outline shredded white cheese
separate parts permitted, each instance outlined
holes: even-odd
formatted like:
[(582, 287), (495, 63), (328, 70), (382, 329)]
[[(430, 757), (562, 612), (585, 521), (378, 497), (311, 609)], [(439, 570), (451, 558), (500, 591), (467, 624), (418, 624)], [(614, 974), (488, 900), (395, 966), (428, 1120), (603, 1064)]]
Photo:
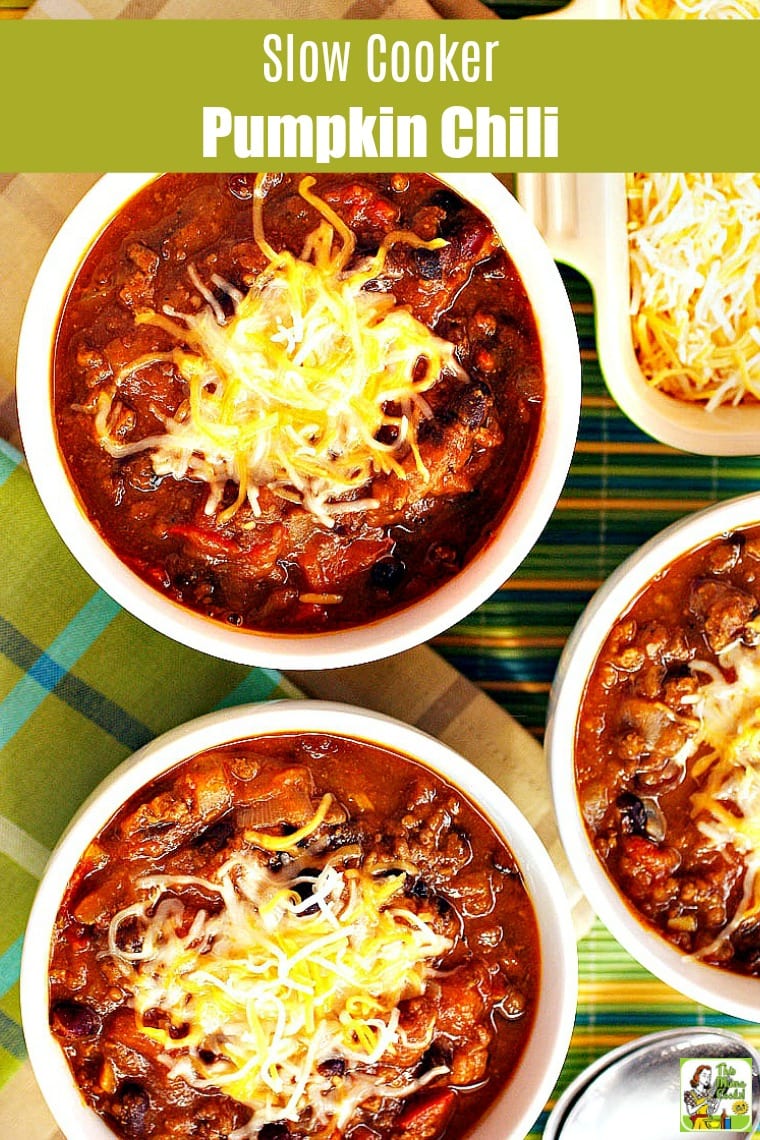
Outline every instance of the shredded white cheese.
[[(100, 392), (94, 426), (101, 445), (116, 458), (149, 449), (156, 474), (201, 480), (210, 486), (206, 513), (217, 514), (228, 481), (238, 485), (237, 500), (218, 515), (223, 524), (247, 500), (257, 516), (261, 488), (303, 506), (330, 528), (335, 513), (378, 505), (365, 497), (355, 506), (355, 495), (378, 472), (407, 476), (400, 460), (411, 452), (417, 473), (427, 475), (416, 445), (416, 423), (428, 407), (422, 396), (446, 370), (460, 374), (452, 344), (437, 337), (390, 293), (364, 289), (381, 272), (388, 249), (397, 241), (433, 250), (445, 244), (441, 238), (426, 242), (407, 230), (388, 233), (375, 256), (353, 262), (355, 235), (326, 203), (311, 192), (313, 177), (302, 178), (298, 191), (323, 217), (299, 256), (270, 247), (263, 228), (264, 176), (258, 176), (254, 194), (254, 235), (268, 262), (244, 294), (217, 277), (211, 282), (231, 297), (235, 312), (227, 319), (218, 301), (193, 268), (190, 277), (205, 303), (198, 313), (140, 311), (135, 320), (164, 329), (178, 341), (172, 352), (148, 354), (124, 367), (113, 386)], [(163, 433), (140, 439), (117, 439), (111, 432), (111, 414), (120, 384), (141, 368), (169, 362), (188, 386), (188, 398), (172, 416), (165, 417)], [(385, 427), (395, 439), (377, 438)]]
[[(424, 992), (439, 960), (453, 944), (433, 930), (430, 914), (411, 911), (400, 897), (405, 875), (369, 865), (358, 866), (353, 848), (333, 854), (319, 872), (287, 878), (286, 869), (275, 874), (266, 869), (255, 846), (261, 835), (251, 832), (252, 847), (234, 854), (209, 879), (155, 874), (137, 882), (143, 899), (121, 911), (111, 921), (109, 947), (131, 990), (139, 1030), (157, 1042), (170, 1075), (198, 1089), (219, 1089), (252, 1110), (251, 1118), (230, 1140), (254, 1138), (265, 1123), (284, 1120), (294, 1122), (307, 1111), (311, 1120), (341, 1130), (360, 1104), (371, 1097), (403, 1098), (448, 1070), (436, 1066), (417, 1079), (378, 1077), (371, 1067), (384, 1060), (393, 1072), (394, 1047), (405, 1042), (398, 1003)], [(176, 889), (193, 884), (219, 902), (188, 922)], [(138, 924), (142, 948), (127, 952), (119, 947), (120, 929), (127, 920)], [(160, 1011), (165, 1019), (157, 1029), (149, 1011)], [(303, 899), (296, 888), (307, 881), (310, 889)]]
[(734, 643), (719, 655), (720, 670), (706, 662), (692, 662), (692, 672), (703, 681), (693, 699), (700, 728), (691, 743), (695, 757), (689, 771), (697, 786), (691, 797), (691, 811), (697, 827), (710, 845), (719, 850), (731, 847), (743, 857), (746, 866), (743, 897), (732, 918), (711, 944), (700, 951), (700, 956), (710, 956), (724, 943), (742, 922), (760, 912), (760, 730), (760, 648)]
[(622, 0), (622, 14), (628, 18), (655, 19), (676, 19), (680, 20), (693, 19), (750, 19), (760, 17), (760, 5), (754, 0)]
[(646, 381), (678, 399), (702, 404), (707, 410), (760, 398), (760, 174), (635, 173), (628, 176), (627, 184), (632, 334), (637, 357)]

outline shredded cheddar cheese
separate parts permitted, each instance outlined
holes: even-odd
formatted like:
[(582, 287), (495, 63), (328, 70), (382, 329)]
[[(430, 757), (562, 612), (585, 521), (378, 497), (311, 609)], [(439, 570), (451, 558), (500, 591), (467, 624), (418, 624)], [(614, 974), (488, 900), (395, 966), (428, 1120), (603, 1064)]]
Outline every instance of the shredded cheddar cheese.
[[(416, 1079), (378, 1076), (371, 1067), (386, 1060), (392, 1073), (394, 1049), (406, 1044), (398, 1003), (424, 992), (438, 960), (452, 945), (431, 927), (431, 914), (412, 912), (400, 897), (405, 875), (358, 863), (352, 848), (333, 854), (320, 871), (291, 876), (268, 871), (257, 851), (261, 836), (251, 834), (252, 846), (234, 854), (207, 879), (166, 875), (146, 876), (137, 883), (144, 897), (112, 918), (108, 945), (131, 990), (138, 1029), (157, 1044), (171, 1077), (199, 1089), (219, 1089), (251, 1109), (251, 1118), (230, 1140), (256, 1137), (264, 1123), (284, 1120), (294, 1122), (306, 1111), (317, 1124), (343, 1129), (360, 1103), (372, 1097), (403, 1098), (447, 1070), (439, 1065)], [(207, 911), (199, 910), (190, 923), (176, 889), (190, 885), (219, 901)], [(140, 926), (139, 949), (120, 949), (119, 931), (127, 920)], [(308, 828), (325, 808), (324, 799)], [(293, 852), (299, 837), (288, 836)], [(310, 894), (296, 888), (307, 883)]]
[[(388, 249), (398, 241), (432, 250), (446, 244), (441, 238), (425, 242), (409, 230), (388, 233), (374, 257), (355, 259), (355, 235), (328, 204), (312, 193), (313, 177), (301, 179), (299, 194), (322, 215), (299, 256), (272, 248), (265, 235), (262, 211), (266, 176), (259, 175), (254, 189), (253, 236), (268, 262), (244, 294), (217, 276), (210, 282), (230, 297), (235, 311), (227, 318), (214, 293), (191, 268), (190, 277), (205, 303), (197, 313), (141, 311), (136, 322), (162, 328), (178, 342), (171, 351), (149, 353), (124, 367), (111, 388), (99, 392), (94, 426), (101, 445), (116, 458), (149, 450), (156, 474), (201, 480), (210, 486), (205, 510), (224, 524), (247, 499), (254, 514), (260, 514), (259, 495), (262, 488), (304, 507), (328, 527), (333, 526), (336, 513), (376, 506), (375, 500), (356, 497), (378, 472), (407, 476), (401, 460), (411, 453), (417, 473), (427, 476), (416, 442), (416, 422), (430, 410), (423, 397), (445, 370), (460, 373), (452, 344), (437, 337), (389, 292), (364, 288), (382, 272)], [(111, 431), (112, 408), (121, 383), (139, 370), (157, 364), (171, 364), (188, 387), (188, 397), (172, 416), (163, 417), (164, 432), (139, 439), (119, 439)], [(238, 486), (237, 500), (220, 512), (219, 507), (229, 481)]]
[(636, 173), (627, 177), (632, 332), (636, 355), (647, 382), (669, 394), (712, 410), (721, 405), (760, 400), (760, 174), (654, 174)]
[(750, 19), (760, 17), (760, 5), (754, 0), (622, 0), (622, 13), (627, 18), (684, 20), (691, 19)]
[(719, 851), (731, 847), (743, 857), (746, 867), (743, 896), (730, 922), (723, 928), (715, 941), (699, 953), (707, 957), (724, 943), (742, 922), (760, 913), (760, 743), (760, 648), (734, 643), (719, 655), (719, 669), (707, 662), (693, 662), (690, 669), (703, 680), (694, 698), (694, 710), (699, 719), (699, 730), (691, 743), (696, 755), (689, 770), (697, 785), (691, 796), (691, 811), (697, 827), (709, 843)]

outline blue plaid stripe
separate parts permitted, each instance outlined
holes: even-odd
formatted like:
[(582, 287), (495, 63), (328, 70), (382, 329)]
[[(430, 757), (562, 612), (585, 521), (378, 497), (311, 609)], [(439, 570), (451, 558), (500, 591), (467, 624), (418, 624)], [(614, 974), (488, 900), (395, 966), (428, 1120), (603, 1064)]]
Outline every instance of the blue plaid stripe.
[(283, 678), (275, 669), (257, 668), (251, 670), (237, 687), (233, 689), (219, 703), (217, 707), (222, 708), (232, 707), (251, 702), (260, 702), (269, 699), (278, 687), (282, 687)]
[(27, 1056), (27, 1052), (22, 1030), (20, 1026), (0, 1009), (0, 1045), (17, 1060), (24, 1061)]
[[(152, 734), (148, 727), (117, 704), (80, 679), (67, 672), (61, 663), (52, 659), (49, 652), (43, 651), (6, 620), (0, 617), (0, 642), (5, 656), (25, 672), (37, 686), (33, 696), (45, 696), (47, 692), (52, 692), (131, 750), (135, 750), (147, 742)], [(20, 694), (15, 698), (19, 717), (24, 704), (24, 695)], [(0, 713), (5, 717), (4, 705), (0, 705)], [(0, 742), (5, 742), (0, 728)]]
[(0, 437), (0, 487), (8, 479), (18, 466), (22, 459), (22, 457), (19, 451)]
[(20, 936), (0, 957), (0, 999), (7, 993), (17, 981), (19, 972), (23, 940)]
[[(0, 957), (0, 998), (5, 996), (18, 980), (20, 967), (23, 940), (20, 936)], [(0, 1010), (0, 1046), (18, 1060), (24, 1060), (27, 1054), (21, 1027), (11, 1018), (4, 1011)]]
[[(87, 646), (80, 643), (80, 653), (75, 655), (70, 646), (62, 646), (58, 637), (46, 652), (42, 650), (0, 615), (0, 645), (5, 656), (24, 671), (25, 675), (0, 705), (0, 746), (6, 743), (23, 725), (49, 692), (53, 693), (105, 731), (121, 744), (133, 751), (141, 747), (151, 739), (153, 733), (145, 724), (91, 686), (66, 671), (66, 662), (72, 666)], [(233, 707), (241, 704), (268, 700), (284, 680), (275, 669), (253, 668), (218, 704), (219, 708)], [(108, 611), (98, 598), (100, 610)], [(94, 641), (103, 629), (97, 629)], [(103, 620), (103, 628), (110, 623)]]
[[(5, 745), (24, 725), (51, 691), (60, 688), (67, 673), (85, 652), (89, 649), (120, 611), (117, 603), (101, 591), (97, 591), (44, 651), (40, 651), (35, 661), (28, 666), (29, 670), (0, 704), (0, 746)], [(18, 637), (4, 640), (5, 644), (17, 647), (22, 658), (26, 655), (31, 644), (16, 631)]]

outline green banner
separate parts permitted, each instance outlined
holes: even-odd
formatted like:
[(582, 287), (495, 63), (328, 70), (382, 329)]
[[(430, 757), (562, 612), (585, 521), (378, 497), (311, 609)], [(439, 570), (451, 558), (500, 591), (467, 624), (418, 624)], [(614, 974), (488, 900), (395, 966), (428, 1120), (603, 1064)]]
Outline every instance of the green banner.
[(754, 170), (757, 166), (755, 134), (748, 121), (754, 106), (760, 30), (756, 21), (579, 21), (550, 19), (504, 21), (12, 21), (1, 24), (3, 117), (0, 164), (4, 170), (255, 169), (265, 165), (282, 169), (382, 170), (392, 168), (510, 171), (529, 170)]

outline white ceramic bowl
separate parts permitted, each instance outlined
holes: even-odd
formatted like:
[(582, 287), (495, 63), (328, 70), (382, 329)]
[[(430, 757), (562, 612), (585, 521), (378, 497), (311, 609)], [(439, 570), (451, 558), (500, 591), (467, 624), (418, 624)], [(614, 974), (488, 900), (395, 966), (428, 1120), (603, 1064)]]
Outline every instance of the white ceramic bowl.
[(578, 714), (589, 674), (612, 626), (653, 578), (678, 557), (708, 541), (730, 531), (760, 523), (760, 494), (756, 493), (723, 502), (686, 517), (664, 529), (618, 567), (591, 600), (578, 621), (563, 651), (550, 697), (546, 741), (552, 791), (561, 839), (574, 873), (595, 911), (626, 950), (650, 971), (673, 988), (710, 1007), (739, 1018), (760, 1022), (760, 979), (737, 974), (703, 963), (679, 950), (646, 925), (626, 903), (596, 855), (585, 826), (576, 789), (574, 769), (574, 744)]
[(518, 176), (518, 196), (559, 261), (573, 266), (588, 278), (593, 285), (598, 357), (607, 388), (623, 412), (643, 431), (658, 440), (683, 451), (707, 455), (760, 455), (760, 405), (722, 406), (711, 412), (671, 397), (648, 384), (635, 357), (630, 319), (630, 264), (628, 242), (628, 210), (624, 173), (526, 173)]
[(561, 493), (575, 443), (580, 405), (580, 359), (571, 308), (558, 271), (542, 239), (510, 193), (491, 175), (445, 174), (436, 176), (481, 209), (493, 222), (524, 283), (536, 317), (544, 363), (546, 397), (535, 455), (527, 478), (498, 531), (462, 572), (429, 596), (401, 611), (360, 627), (332, 633), (282, 635), (253, 632), (230, 627), (189, 610), (159, 594), (125, 566), (90, 523), (71, 484), (57, 445), (51, 397), (51, 352), (61, 304), (78, 265), (96, 237), (124, 203), (154, 175), (139, 174), (104, 176), (73, 210), (50, 247), (33, 286), (23, 320), (18, 351), (17, 395), (23, 444), (37, 490), (57, 530), (81, 565), (118, 603), (152, 627), (198, 650), (243, 663), (284, 668), (324, 668), (370, 661), (422, 643), (466, 616), (490, 595), (514, 572), (536, 542)]
[(575, 940), (567, 901), (556, 870), (530, 825), (503, 792), (473, 765), (431, 737), (390, 718), (344, 705), (313, 701), (280, 701), (225, 710), (205, 716), (167, 733), (134, 754), (100, 785), (75, 817), (53, 853), (37, 893), (26, 932), (21, 973), (21, 1001), (24, 1032), (34, 1072), (53, 1115), (69, 1140), (113, 1140), (113, 1134), (84, 1102), (74, 1084), (61, 1049), (49, 1030), (47, 972), (53, 924), (68, 882), (87, 845), (123, 803), (145, 783), (187, 757), (229, 741), (273, 733), (311, 731), (368, 741), (416, 759), (459, 787), (501, 833), (516, 858), (537, 915), (540, 937), (541, 978), (539, 998), (529, 1042), (507, 1087), (472, 1134), (472, 1140), (522, 1140), (550, 1094), (568, 1049), (576, 1003), (577, 979)]

